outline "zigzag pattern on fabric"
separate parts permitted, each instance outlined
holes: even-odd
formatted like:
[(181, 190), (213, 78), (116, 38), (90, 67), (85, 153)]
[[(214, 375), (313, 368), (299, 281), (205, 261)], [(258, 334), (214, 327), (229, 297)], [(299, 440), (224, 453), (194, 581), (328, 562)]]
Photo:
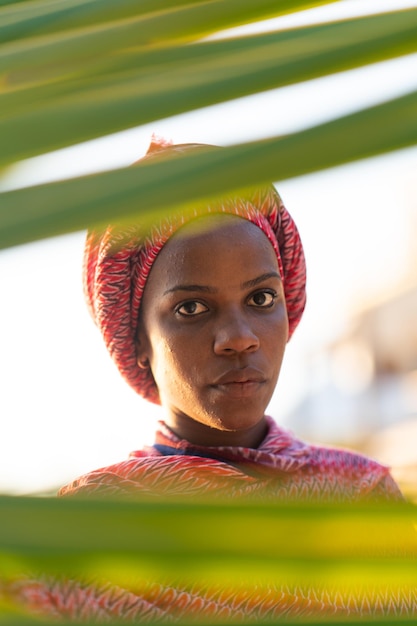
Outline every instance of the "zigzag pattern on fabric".
[[(193, 445), (186, 441), (178, 439), (165, 424), (160, 423), (156, 436), (156, 446), (133, 452), (130, 458), (120, 463), (97, 470), (83, 476), (60, 490), (60, 495), (86, 494), (95, 491), (111, 495), (138, 493), (161, 495), (223, 494), (233, 497), (258, 494), (260, 498), (278, 500), (296, 499), (306, 501), (352, 501), (364, 499), (375, 499), (402, 500), (402, 496), (387, 467), (359, 454), (347, 450), (310, 445), (298, 440), (267, 416), (268, 434), (258, 449), (226, 446), (213, 448)], [(158, 445), (172, 447), (172, 453), (164, 456), (158, 449)]]
[(157, 583), (145, 583), (126, 589), (111, 585), (103, 585), (45, 578), (37, 581), (28, 579), (12, 585), (9, 590), (9, 597), (39, 616), (60, 619), (65, 618), (74, 621), (92, 620), (103, 623), (114, 617), (128, 623), (140, 620), (140, 623), (156, 622), (169, 623), (194, 617), (235, 622), (241, 620), (245, 622), (271, 618), (319, 617), (408, 617), (417, 615), (417, 591), (403, 586), (396, 588), (351, 589), (325, 588), (319, 585), (309, 587), (284, 585), (276, 586), (255, 586), (229, 590), (222, 587), (174, 587)]
[[(215, 495), (222, 500), (243, 497), (279, 500), (323, 501), (402, 500), (401, 495), (387, 468), (354, 452), (304, 444), (267, 417), (269, 430), (259, 449), (239, 447), (204, 448), (179, 439), (161, 422), (155, 445), (168, 446), (174, 452), (164, 457), (155, 446), (136, 451), (125, 461), (87, 474), (60, 490), (60, 495), (111, 496), (159, 496), (190, 497)], [(22, 580), (7, 589), (8, 596), (22, 607), (44, 616), (75, 620), (89, 619), (104, 621), (116, 618), (126, 622), (175, 622), (189, 617), (254, 621), (267, 618), (344, 616), (417, 616), (417, 590), (403, 585), (394, 588), (381, 586), (370, 589), (332, 588), (316, 585), (244, 585), (240, 588), (229, 589), (223, 585), (204, 584), (192, 585), (162, 581), (133, 582), (128, 589), (90, 581), (52, 580)]]

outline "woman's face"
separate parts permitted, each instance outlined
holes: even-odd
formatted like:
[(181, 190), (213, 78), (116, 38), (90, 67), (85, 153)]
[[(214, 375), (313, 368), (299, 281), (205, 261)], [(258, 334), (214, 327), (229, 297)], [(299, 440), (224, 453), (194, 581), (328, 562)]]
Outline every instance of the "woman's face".
[(276, 256), (271, 244), (263, 232), (247, 220), (230, 216), (211, 216), (185, 226), (170, 239), (159, 254), (152, 268), (143, 296), (137, 353), (139, 361), (148, 360), (159, 391), (161, 402), (167, 411), (167, 423), (181, 437), (200, 445), (258, 445), (265, 434), (265, 411), (276, 385), (288, 336), (288, 324), (284, 293)]

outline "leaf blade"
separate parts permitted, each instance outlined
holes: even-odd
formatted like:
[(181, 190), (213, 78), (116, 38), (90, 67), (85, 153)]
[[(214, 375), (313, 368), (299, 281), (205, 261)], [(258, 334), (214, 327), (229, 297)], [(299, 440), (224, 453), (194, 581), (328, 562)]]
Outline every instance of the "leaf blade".
[[(146, 218), (183, 204), (207, 200), (243, 187), (268, 183), (273, 180), (282, 180), (344, 163), (411, 146), (417, 143), (417, 91), (385, 103), (294, 134), (241, 145), (215, 149), (199, 154), (186, 154), (160, 162), (145, 162), (135, 168), (127, 168), (66, 181), (0, 193), (0, 248), (85, 228), (90, 225), (114, 220)], [(138, 206), (137, 198), (141, 198), (142, 208)]]
[(135, 69), (121, 65), (112, 76), (82, 76), (57, 86), (49, 85), (36, 89), (22, 90), (0, 96), (0, 110), (4, 111), (0, 124), (1, 143), (0, 150), (0, 163), (6, 164), (31, 156), (141, 124), (230, 99), (311, 79), (416, 51), (417, 8), (388, 14), (299, 29), (288, 32), (258, 36), (223, 42), (215, 42), (156, 51), (152, 54), (139, 55), (136, 62), (143, 64), (143, 68)]

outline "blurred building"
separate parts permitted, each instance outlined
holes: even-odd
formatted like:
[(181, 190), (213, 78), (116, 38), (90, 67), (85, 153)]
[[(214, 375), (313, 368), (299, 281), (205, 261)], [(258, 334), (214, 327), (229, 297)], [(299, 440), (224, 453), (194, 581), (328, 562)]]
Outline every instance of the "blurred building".
[(350, 445), (375, 457), (393, 467), (393, 472), (407, 492), (417, 498), (417, 281), (400, 290), (356, 316), (347, 332), (318, 353), (313, 355), (309, 364), (311, 385), (307, 394), (291, 416), (291, 422), (298, 433), (307, 439)]
[(306, 435), (317, 438), (358, 441), (368, 437), (377, 430), (417, 414), (417, 283), (408, 288), (367, 309), (355, 317), (350, 327), (344, 334), (312, 356), (308, 365), (311, 384), (309, 391), (292, 415), (292, 422)]

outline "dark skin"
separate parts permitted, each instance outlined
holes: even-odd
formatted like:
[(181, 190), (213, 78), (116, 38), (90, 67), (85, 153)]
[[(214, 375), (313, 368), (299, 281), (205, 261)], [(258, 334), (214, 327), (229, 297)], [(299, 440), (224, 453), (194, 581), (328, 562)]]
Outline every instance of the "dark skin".
[(246, 220), (232, 216), (211, 216), (198, 221), (205, 228), (197, 228), (195, 221), (182, 228), (167, 242), (154, 263), (144, 292), (140, 325), (137, 341), (138, 363), (149, 362), (166, 414), (166, 423), (179, 437), (201, 446), (218, 446), (225, 445), (257, 447), (266, 435), (265, 411), (277, 382), (288, 336), (288, 324), (284, 293), (275, 252), (267, 237), (258, 227)]

